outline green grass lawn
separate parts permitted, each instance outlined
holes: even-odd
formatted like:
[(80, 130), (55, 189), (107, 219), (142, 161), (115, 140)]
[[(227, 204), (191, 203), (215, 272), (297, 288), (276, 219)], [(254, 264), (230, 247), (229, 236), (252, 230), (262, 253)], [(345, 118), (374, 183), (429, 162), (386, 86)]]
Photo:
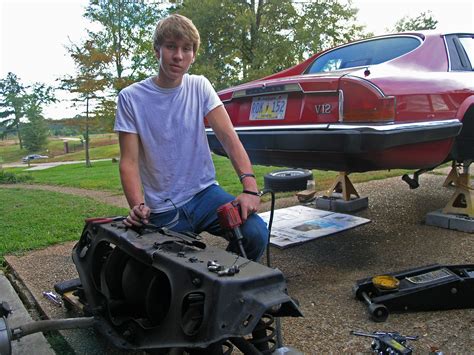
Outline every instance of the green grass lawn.
[[(108, 145), (93, 147), (92, 146), (89, 150), (90, 160), (109, 158), (117, 158), (120, 156), (118, 143), (112, 145)], [(84, 149), (79, 151), (74, 152), (64, 155), (60, 155), (53, 158), (49, 159), (49, 161), (54, 162), (66, 161), (79, 160), (85, 160), (85, 153)]]
[(84, 163), (61, 165), (43, 170), (31, 171), (25, 171), (27, 168), (20, 168), (4, 169), (11, 171), (30, 175), (33, 179), (30, 183), (53, 185), (88, 189), (93, 190), (103, 190), (121, 193), (122, 189), (120, 184), (119, 169), (118, 163), (114, 163), (110, 160), (107, 161), (93, 162), (91, 167), (86, 167)]
[(28, 154), (24, 151), (20, 150), (18, 145), (12, 144), (3, 144), (5, 145), (0, 145), (0, 162), (2, 163), (17, 162), (21, 161), (21, 158)]
[[(29, 173), (33, 178), (33, 183), (67, 186), (89, 189), (106, 190), (121, 193), (120, 179), (118, 173), (118, 165), (110, 162), (94, 162), (92, 168), (86, 168), (84, 164), (62, 166), (40, 171), (33, 171)], [(116, 158), (120, 156), (116, 134), (91, 135), (90, 159)], [(218, 181), (226, 190), (233, 194), (238, 194), (242, 187), (228, 159), (213, 154), (214, 162)], [(51, 138), (48, 145), (49, 151), (53, 153), (49, 161), (61, 161), (84, 160), (85, 154), (84, 150), (63, 154), (64, 144), (63, 139)], [(400, 170), (355, 173), (350, 175), (351, 181), (355, 183), (378, 179), (382, 179), (393, 176), (400, 176), (408, 171)], [(27, 153), (21, 152), (17, 144), (2, 144), (0, 148), (0, 156), (4, 163), (16, 161)], [(337, 172), (313, 170), (317, 190), (324, 190), (330, 187), (337, 175)], [(270, 167), (254, 165), (254, 169), (259, 187), (264, 188), (264, 175), (281, 167)], [(24, 169), (8, 169), (8, 171), (19, 172)], [(278, 195), (283, 197), (289, 193)]]
[[(65, 186), (96, 190), (104, 190), (118, 193), (122, 192), (119, 175), (118, 164), (111, 161), (92, 162), (92, 167), (88, 168), (84, 163), (63, 165), (43, 170), (34, 171), (28, 172), (24, 170), (28, 167), (20, 168), (4, 169), (17, 173), (29, 174), (32, 178), (31, 183)], [(218, 181), (221, 186), (232, 194), (238, 194), (242, 190), (242, 186), (229, 160), (224, 157), (213, 155), (213, 158), (216, 169), (216, 176)], [(407, 171), (401, 170), (393, 170), (391, 171), (383, 171), (363, 173), (355, 173), (350, 175), (351, 181), (355, 183), (378, 179), (382, 179), (393, 176), (400, 176)], [(330, 187), (334, 180), (337, 176), (337, 172), (313, 170), (313, 174), (315, 181), (317, 190), (324, 190)], [(269, 166), (271, 167), (255, 165), (254, 170), (257, 179), (258, 185), (262, 190), (264, 186), (264, 175), (281, 167)], [(287, 196), (292, 193), (283, 193), (278, 196)]]
[(3, 258), (5, 254), (20, 253), (33, 249), (45, 247), (50, 245), (79, 239), (84, 225), (84, 219), (88, 217), (111, 216), (125, 215), (128, 210), (99, 203), (92, 199), (47, 191), (18, 189), (0, 189), (0, 212), (2, 228), (0, 240), (0, 264), (3, 263)]
[[(65, 154), (65, 144), (63, 138), (55, 137), (49, 137), (47, 146), (42, 150), (34, 153), (50, 156), (50, 159), (41, 160), (41, 162), (69, 161), (74, 160), (85, 160), (85, 152), (81, 143), (78, 137), (71, 137), (77, 140), (68, 140), (69, 153)], [(90, 144), (90, 158), (95, 159), (119, 157), (119, 151), (117, 135), (113, 133), (101, 134), (91, 135)], [(20, 149), (19, 142), (16, 139), (7, 141), (0, 141), (0, 163), (6, 163), (21, 162), (21, 158), (29, 154), (25, 149)]]

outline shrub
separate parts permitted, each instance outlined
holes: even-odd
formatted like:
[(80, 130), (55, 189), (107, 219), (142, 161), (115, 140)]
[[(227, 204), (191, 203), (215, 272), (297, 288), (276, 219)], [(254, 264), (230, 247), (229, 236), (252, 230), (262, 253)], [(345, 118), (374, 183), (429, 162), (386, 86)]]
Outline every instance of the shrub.
[(0, 170), (0, 183), (7, 184), (11, 184), (20, 183), (33, 180), (33, 178), (31, 175), (23, 174), (16, 174), (11, 172), (3, 171), (5, 170)]

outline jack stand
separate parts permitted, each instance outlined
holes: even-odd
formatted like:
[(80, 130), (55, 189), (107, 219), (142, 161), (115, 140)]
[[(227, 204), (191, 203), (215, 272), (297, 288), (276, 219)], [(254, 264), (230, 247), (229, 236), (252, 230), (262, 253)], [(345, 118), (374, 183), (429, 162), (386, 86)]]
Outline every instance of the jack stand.
[[(469, 170), (469, 166), (464, 166), (464, 173), (459, 174), (457, 178), (453, 182), (456, 188), (455, 192), (445, 207), (440, 211), (436, 211), (428, 213), (426, 219), (426, 224), (465, 232), (474, 233), (474, 194), (473, 189), (471, 186)], [(451, 170), (450, 174), (452, 178), (455, 175)], [(448, 179), (446, 179), (445, 184), (447, 183)]]
[(459, 177), (459, 173), (457, 165), (455, 161), (452, 162), (452, 167), (449, 173), (442, 186), (445, 187), (456, 186), (456, 182), (458, 181)]
[[(332, 186), (327, 190), (325, 195), (316, 199), (316, 208), (340, 212), (351, 212), (360, 210), (368, 207), (368, 197), (360, 197), (355, 188), (349, 179), (347, 172), (339, 172), (339, 174)], [(350, 197), (354, 194), (354, 198)]]
[(443, 213), (450, 214), (459, 214), (466, 215), (471, 218), (474, 218), (474, 208), (473, 204), (474, 198), (473, 190), (470, 186), (470, 177), (469, 173), (461, 173), (458, 177), (457, 181), (455, 182), (456, 190), (454, 194), (446, 206), (443, 210)]
[(346, 201), (351, 201), (351, 195), (355, 195), (358, 199), (360, 197), (355, 188), (349, 179), (347, 172), (340, 172), (338, 176), (332, 186), (326, 192), (326, 197), (331, 197), (334, 192), (338, 193), (342, 193), (342, 198)]

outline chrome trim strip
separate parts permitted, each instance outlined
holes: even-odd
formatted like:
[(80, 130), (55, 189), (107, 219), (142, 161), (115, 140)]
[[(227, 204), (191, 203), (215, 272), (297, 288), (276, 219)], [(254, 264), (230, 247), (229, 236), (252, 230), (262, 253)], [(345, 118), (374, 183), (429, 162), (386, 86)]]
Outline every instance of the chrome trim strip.
[(448, 72), (450, 72), (452, 71), (451, 58), (447, 41), (446, 40), (446, 35), (447, 34), (443, 35), (443, 40), (445, 48), (446, 54), (447, 54), (448, 66)]
[(341, 77), (341, 79), (345, 78), (349, 78), (354, 80), (357, 81), (361, 81), (367, 84), (379, 93), (381, 97), (385, 98), (390, 96), (385, 95), (381, 89), (369, 80), (359, 77), (348, 74), (343, 77)]
[[(283, 131), (292, 130), (296, 131), (309, 130), (348, 130), (361, 129), (379, 131), (387, 131), (403, 129), (413, 129), (426, 127), (430, 128), (448, 126), (461, 122), (457, 119), (451, 119), (449, 120), (427, 121), (423, 122), (405, 123), (396, 124), (392, 123), (388, 123), (379, 125), (367, 125), (345, 124), (316, 124), (294, 125), (254, 126), (236, 127), (235, 130), (239, 132), (262, 131)], [(207, 133), (211, 133), (213, 129), (209, 128), (205, 128)]]
[[(230, 100), (236, 99), (236, 98), (253, 97), (265, 95), (269, 95), (285, 93), (290, 92), (303, 92), (301, 85), (298, 83), (277, 84), (267, 85), (264, 83), (257, 87), (250, 87), (252, 88), (238, 90), (233, 92)], [(282, 85), (283, 89), (279, 90), (272, 91), (271, 88), (273, 87), (277, 87)], [(247, 90), (262, 90), (259, 92), (255, 92), (247, 94)], [(288, 90), (285, 86), (290, 86), (295, 87)]]
[(338, 109), (338, 113), (339, 117), (338, 120), (339, 122), (343, 122), (343, 113), (344, 95), (343, 90), (339, 90), (338, 99), (338, 105), (339, 103)]
[(337, 130), (358, 129), (370, 129), (378, 131), (387, 131), (401, 129), (419, 128), (426, 127), (436, 127), (449, 126), (456, 123), (460, 123), (459, 119), (452, 119), (448, 120), (428, 121), (419, 122), (405, 123), (388, 123), (381, 125), (364, 125), (348, 124), (344, 124), (330, 125), (329, 128)]
[[(283, 86), (288, 86), (292, 85), (294, 86), (298, 86), (298, 88), (288, 90), (270, 91), (266, 92), (262, 90), (262, 92), (253, 93), (247, 94), (247, 89), (238, 90), (233, 92), (231, 98), (227, 100), (222, 100), (222, 102), (227, 102), (237, 98), (252, 97), (267, 95), (286, 93), (293, 92), (301, 92), (305, 94), (333, 94), (338, 92), (338, 89), (332, 90), (324, 90), (306, 91), (302, 88), (301, 83), (297, 82), (299, 83), (283, 84)], [(262, 88), (267, 87), (278, 86), (280, 85), (271, 85), (267, 86), (262, 84)], [(252, 88), (255, 89), (257, 88)]]
[(328, 90), (312, 91), (301, 91), (305, 94), (334, 94), (338, 92), (337, 88), (336, 90)]

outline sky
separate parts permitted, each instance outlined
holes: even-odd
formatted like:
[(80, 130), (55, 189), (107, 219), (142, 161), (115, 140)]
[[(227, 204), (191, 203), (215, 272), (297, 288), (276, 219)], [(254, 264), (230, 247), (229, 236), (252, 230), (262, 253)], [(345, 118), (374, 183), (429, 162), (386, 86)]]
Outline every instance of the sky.
[[(40, 82), (53, 86), (57, 85), (57, 79), (67, 74), (74, 75), (76, 67), (64, 47), (72, 42), (77, 43), (85, 39), (85, 29), (93, 26), (82, 16), (88, 0), (0, 0), (0, 79), (5, 78), (8, 72), (12, 72), (18, 76), (23, 84), (27, 85)], [(474, 32), (474, 0), (352, 0), (353, 6), (359, 9), (358, 17), (359, 23), (375, 34), (383, 34), (386, 28), (392, 28), (396, 22), (404, 16), (415, 17), (422, 12), (431, 11), (432, 15), (438, 22), (437, 29), (444, 31), (458, 30)], [(62, 102), (45, 107), (45, 117), (57, 119), (73, 116), (80, 112), (70, 106), (67, 92), (57, 95)]]

